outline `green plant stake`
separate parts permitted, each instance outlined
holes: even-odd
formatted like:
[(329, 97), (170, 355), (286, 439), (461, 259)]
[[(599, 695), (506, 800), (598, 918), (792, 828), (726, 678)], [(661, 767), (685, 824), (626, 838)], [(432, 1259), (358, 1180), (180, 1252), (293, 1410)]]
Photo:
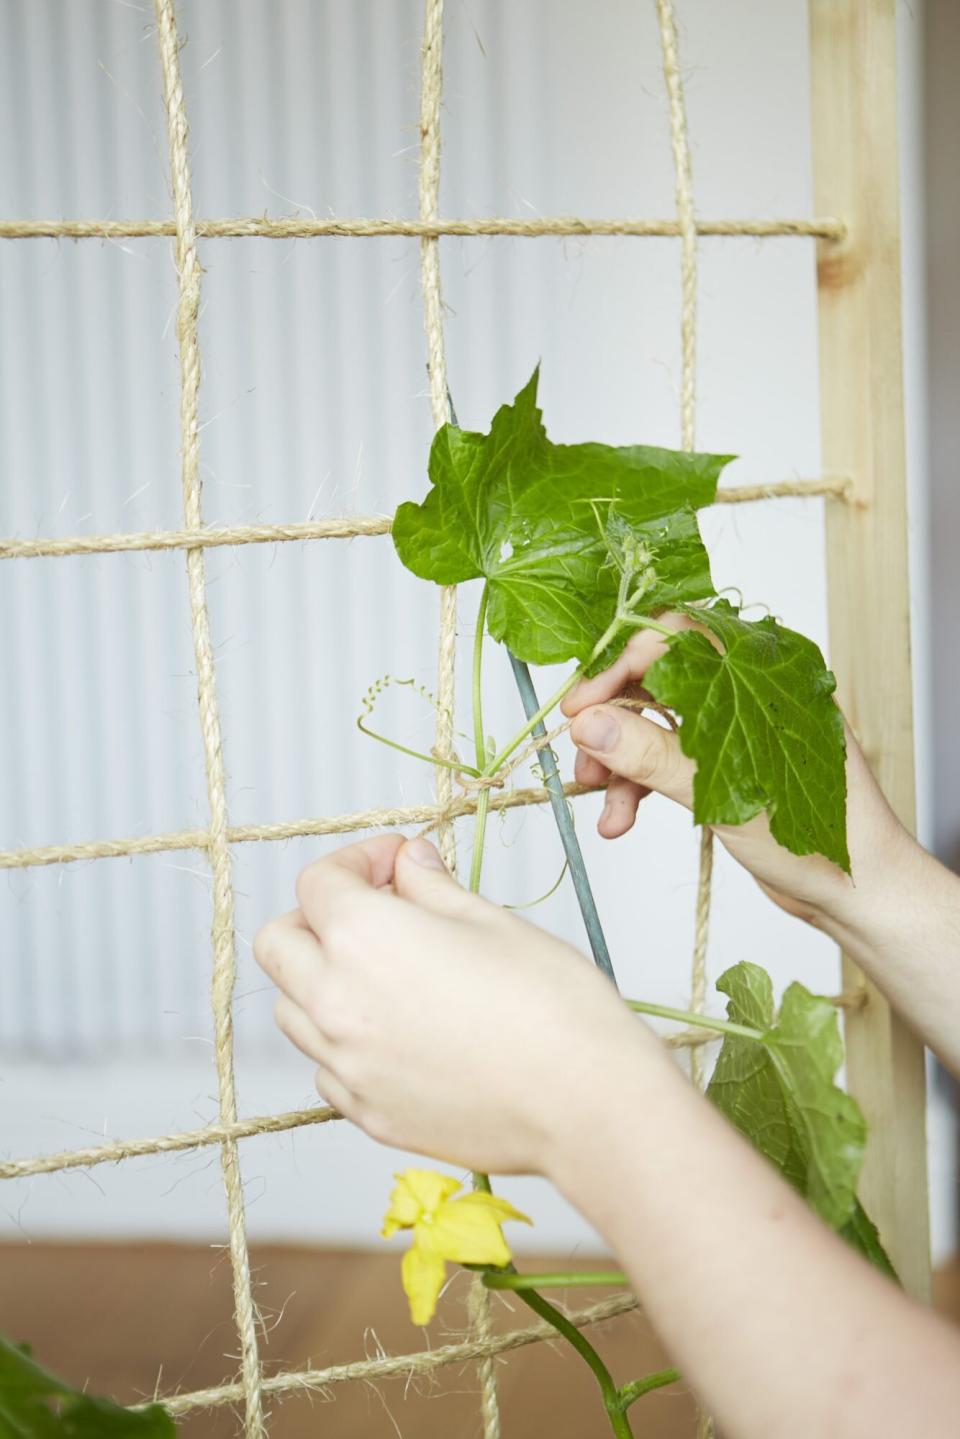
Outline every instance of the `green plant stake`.
[[(616, 984), (615, 975), (580, 846), (552, 748), (548, 745), (536, 751), (545, 786), (549, 793), (552, 810), (561, 840), (595, 963)], [(539, 712), (539, 703), (528, 666), (510, 652), (509, 657), (528, 721)], [(535, 738), (547, 735), (542, 718), (534, 726), (532, 733)]]

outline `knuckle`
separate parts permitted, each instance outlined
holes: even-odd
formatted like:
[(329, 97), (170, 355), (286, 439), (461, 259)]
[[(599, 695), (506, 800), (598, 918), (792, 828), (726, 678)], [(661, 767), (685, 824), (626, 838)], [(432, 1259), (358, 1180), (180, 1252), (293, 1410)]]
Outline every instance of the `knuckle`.
[(292, 1038), (292, 1027), (290, 1007), (285, 997), (281, 995), (276, 1001), (273, 1008), (273, 1017), (278, 1030), (288, 1038)]
[(639, 720), (630, 748), (628, 777), (642, 784), (649, 784), (661, 772), (664, 756), (664, 746), (658, 728), (647, 721)]
[(349, 1010), (342, 1001), (333, 996), (326, 989), (313, 998), (307, 1015), (316, 1027), (328, 1038), (336, 1042), (348, 1041), (352, 1036), (352, 1027)]
[(352, 893), (342, 896), (331, 909), (320, 935), (324, 948), (332, 953), (354, 958), (382, 946), (384, 938), (383, 917), (369, 895)]
[(278, 958), (280, 937), (279, 928), (276, 921), (272, 920), (263, 925), (256, 933), (253, 940), (252, 949), (255, 960), (261, 968), (268, 971), (275, 967)]
[(322, 859), (318, 859), (305, 866), (299, 873), (295, 882), (295, 892), (299, 905), (303, 908), (309, 897), (320, 866), (326, 862)]
[(358, 1122), (368, 1136), (376, 1143), (389, 1144), (393, 1143), (393, 1134), (392, 1127), (382, 1113), (367, 1106), (361, 1106)]

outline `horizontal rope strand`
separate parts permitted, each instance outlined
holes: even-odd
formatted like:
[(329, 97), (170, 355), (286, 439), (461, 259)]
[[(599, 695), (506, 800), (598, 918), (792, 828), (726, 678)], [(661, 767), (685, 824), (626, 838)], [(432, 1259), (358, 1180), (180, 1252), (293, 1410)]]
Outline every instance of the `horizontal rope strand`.
[(0, 1162), (0, 1180), (13, 1180), (75, 1168), (89, 1168), (100, 1164), (164, 1153), (182, 1152), (232, 1140), (248, 1138), (263, 1134), (273, 1134), (339, 1120), (343, 1117), (331, 1107), (313, 1108), (269, 1116), (255, 1117), (228, 1124), (216, 1123), (196, 1130), (132, 1140), (119, 1140), (75, 1150), (63, 1151), (44, 1156)]
[(62, 557), (71, 555), (120, 551), (146, 551), (206, 548), (248, 544), (375, 536), (390, 533), (393, 520), (388, 516), (361, 516), (357, 517), (334, 517), (322, 520), (284, 524), (242, 525), (191, 530), (148, 531), (29, 540), (8, 539), (0, 541), (0, 558)]
[[(192, 530), (149, 531), (26, 540), (14, 538), (0, 540), (0, 559), (51, 557), (117, 552), (157, 551), (289, 542), (385, 535), (392, 531), (392, 517), (385, 515), (348, 516), (285, 524), (243, 525)], [(828, 476), (816, 479), (797, 479), (762, 485), (720, 488), (715, 503), (724, 504), (751, 502), (781, 498), (834, 496), (843, 499), (850, 497), (852, 485), (848, 478)]]
[[(330, 817), (306, 818), (282, 823), (257, 825), (230, 825), (226, 831), (229, 844), (343, 834), (376, 828), (435, 823), (446, 817), (456, 818), (473, 813), (478, 802), (476, 794), (455, 798), (448, 807), (434, 804), (352, 812)], [(209, 842), (209, 832), (200, 828), (153, 835), (0, 851), (0, 869), (17, 869), (104, 858), (187, 850), (205, 850)], [(497, 810), (544, 803), (550, 798), (546, 788), (536, 787), (515, 790), (491, 796), (490, 808)], [(569, 783), (564, 787), (566, 795), (574, 797), (592, 792), (590, 787)]]
[[(534, 218), (502, 217), (438, 219), (264, 217), (195, 220), (195, 235), (206, 238), (255, 238), (280, 239), (336, 237), (380, 238), (393, 236), (410, 238), (501, 236), (524, 238), (582, 236), (628, 236), (669, 239), (683, 235), (679, 221), (673, 219), (587, 218), (564, 216)], [(164, 237), (177, 234), (174, 221), (146, 219), (116, 220), (13, 219), (0, 222), (0, 239), (68, 238), (73, 239), (115, 239)], [(828, 217), (807, 219), (697, 220), (696, 227), (699, 236), (727, 238), (811, 238), (838, 242), (846, 238), (846, 225), (839, 219)]]
[[(338, 1121), (344, 1117), (331, 1107), (322, 1106), (239, 1120), (231, 1124), (214, 1123), (199, 1129), (139, 1139), (110, 1141), (102, 1144), (23, 1159), (0, 1161), (0, 1181), (15, 1180), (77, 1168), (84, 1168), (157, 1154), (183, 1152), (223, 1142), (283, 1132)], [(659, 1035), (662, 1042), (668, 1049), (693, 1049), (723, 1039), (723, 1030), (699, 1027)], [(866, 987), (861, 985), (828, 998), (837, 1008), (859, 1010), (868, 1002)]]
[[(353, 1380), (370, 1380), (423, 1375), (448, 1365), (494, 1355), (557, 1337), (557, 1330), (545, 1321), (528, 1328), (515, 1330), (483, 1340), (472, 1340), (407, 1355), (389, 1356), (332, 1366), (324, 1369), (285, 1372), (264, 1378), (261, 1385), (264, 1393), (280, 1394), (301, 1391), (320, 1391), (333, 1384)], [(159, 1400), (175, 1418), (192, 1410), (234, 1404), (243, 1397), (242, 1385), (230, 1384), (179, 1395), (159, 1396)], [(634, 1295), (622, 1294), (605, 1300), (588, 1308), (568, 1314), (571, 1323), (579, 1329), (627, 1313), (639, 1307)]]

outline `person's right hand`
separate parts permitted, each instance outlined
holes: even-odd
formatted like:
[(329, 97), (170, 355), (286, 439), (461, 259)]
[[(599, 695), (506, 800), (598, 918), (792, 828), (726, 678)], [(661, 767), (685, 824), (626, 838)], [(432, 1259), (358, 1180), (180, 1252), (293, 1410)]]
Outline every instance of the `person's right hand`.
[[(862, 907), (882, 901), (906, 848), (918, 848), (891, 810), (874, 779), (858, 744), (847, 726), (847, 834), (852, 866), (852, 879), (821, 855), (796, 856), (773, 839), (765, 813), (740, 826), (716, 825), (714, 831), (731, 854), (749, 870), (767, 894), (785, 910), (820, 927), (848, 923)], [(667, 650), (662, 636), (650, 630), (636, 632), (614, 665), (597, 676), (580, 681), (562, 702), (562, 713), (575, 719), (570, 732), (578, 751), (574, 776), (590, 787), (606, 784), (606, 803), (597, 825), (601, 836), (618, 839), (633, 826), (640, 800), (655, 791), (692, 810), (695, 763), (683, 753), (678, 735), (652, 718), (606, 703), (642, 681), (648, 668)], [(681, 615), (666, 615), (660, 621), (675, 629), (696, 628), (692, 621)]]

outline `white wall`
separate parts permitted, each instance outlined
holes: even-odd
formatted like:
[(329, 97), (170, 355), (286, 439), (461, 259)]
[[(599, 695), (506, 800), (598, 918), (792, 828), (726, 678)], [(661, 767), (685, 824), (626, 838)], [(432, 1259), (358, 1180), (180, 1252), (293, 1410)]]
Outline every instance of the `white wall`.
[[(212, 524), (383, 510), (422, 492), (429, 432), (415, 241), (204, 242), (204, 507)], [(207, 1006), (209, 888), (197, 855), (173, 854), (8, 874), (0, 885), (2, 1148), (12, 1154), (195, 1126), (216, 1113)], [(182, 556), (113, 556), (0, 565), (3, 628), (0, 749), (8, 758), (0, 821), (5, 846), (145, 832), (202, 824), (205, 810)], [(64, 534), (178, 524), (175, 280), (167, 242), (9, 244), (1, 248), (0, 533)], [(377, 540), (208, 552), (233, 820), (268, 821), (425, 797), (430, 775), (355, 732), (359, 695), (384, 672), (433, 681), (435, 603)], [(199, 215), (282, 212), (292, 207), (340, 215), (415, 214), (419, 4), (183, 1), (184, 59)], [(449, 7), (443, 207), (446, 214), (672, 214), (673, 180), (653, 5), (479, 1)], [(442, 244), (451, 383), (462, 423), (480, 427), (542, 358), (545, 420), (555, 438), (679, 444), (678, 246), (669, 240), (446, 240)], [(153, 215), (170, 213), (157, 65), (148, 13), (102, 0), (0, 0), (7, 42), (0, 60), (0, 210), (5, 215)], [(743, 483), (819, 473), (813, 247), (810, 243), (707, 240), (701, 247), (699, 445), (742, 455), (729, 479)], [(806, 4), (684, 1), (682, 38), (698, 209), (705, 217), (811, 214)], [(697, 855), (687, 816), (654, 798), (630, 838), (608, 847), (591, 830), (598, 801), (580, 803), (580, 829), (624, 989), (677, 1005), (686, 997)], [(3, 1186), (0, 1231), (219, 1235), (224, 1227), (216, 1155), (209, 1151)], [(335, 1126), (246, 1145), (244, 1162), (253, 1234), (367, 1242), (373, 1238), (396, 1156)], [(717, 577), (826, 644), (821, 504), (800, 501), (714, 511), (704, 521)], [(242, 1112), (259, 1113), (309, 1102), (310, 1073), (271, 1030), (271, 997), (250, 959), (249, 938), (262, 919), (289, 905), (295, 871), (325, 843), (237, 847), (241, 967), (237, 1007)], [(711, 945), (711, 974), (744, 957), (829, 992), (837, 982), (832, 948), (772, 909), (721, 855)], [(486, 881), (489, 894), (516, 903), (543, 893), (561, 868), (549, 817), (528, 812), (493, 827)], [(912, 216), (919, 200), (917, 9), (904, 7), (904, 169)], [(576, 1243), (588, 1236), (556, 1200), (520, 1181), (505, 1186), (538, 1215), (533, 1244)], [(917, 233), (907, 228), (907, 339), (914, 362), (922, 350)], [(519, 716), (501, 656), (490, 653), (491, 727), (504, 734)], [(429, 744), (430, 714), (396, 701), (380, 717), (392, 732)], [(576, 905), (565, 886), (534, 917), (580, 942)], [(922, 425), (923, 375), (917, 366), (909, 384), (912, 425)], [(911, 429), (921, 502), (923, 429)], [(949, 1243), (948, 1214), (937, 1209), (939, 1245)], [(469, 639), (474, 596), (465, 595), (462, 633)]]

